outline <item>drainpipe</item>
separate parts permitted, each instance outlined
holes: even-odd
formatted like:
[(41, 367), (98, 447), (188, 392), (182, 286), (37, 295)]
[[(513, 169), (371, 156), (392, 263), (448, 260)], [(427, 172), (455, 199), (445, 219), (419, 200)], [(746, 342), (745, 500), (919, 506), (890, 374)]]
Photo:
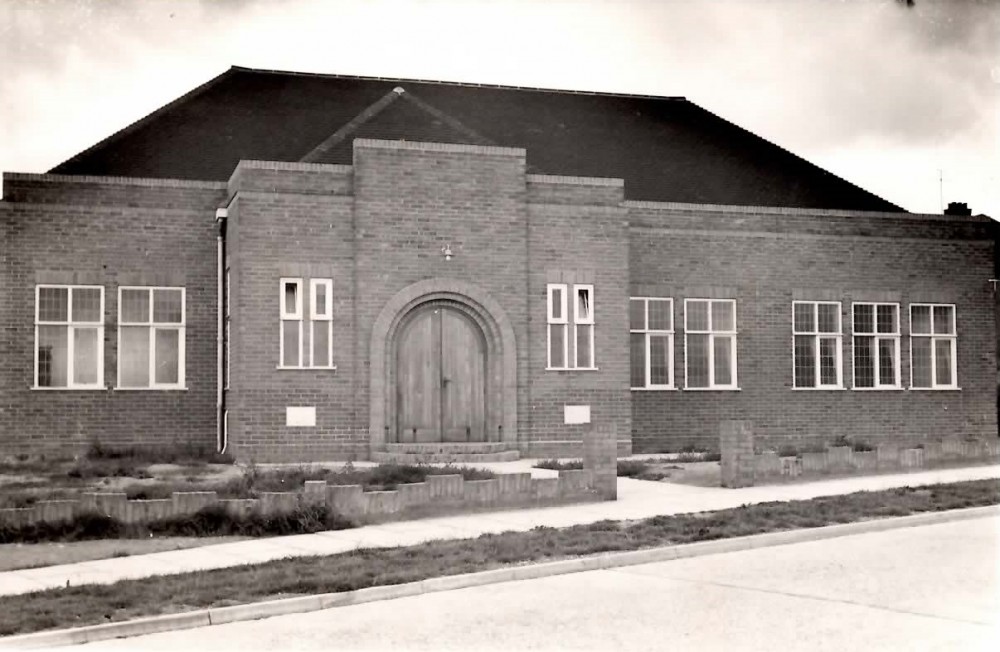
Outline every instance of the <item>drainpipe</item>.
[(225, 407), (224, 402), (224, 297), (224, 232), (225, 220), (228, 216), (228, 208), (219, 208), (216, 212), (216, 221), (219, 226), (219, 233), (217, 237), (217, 412), (216, 416), (217, 424), (217, 449), (219, 453), (225, 453), (228, 444), (224, 424)]

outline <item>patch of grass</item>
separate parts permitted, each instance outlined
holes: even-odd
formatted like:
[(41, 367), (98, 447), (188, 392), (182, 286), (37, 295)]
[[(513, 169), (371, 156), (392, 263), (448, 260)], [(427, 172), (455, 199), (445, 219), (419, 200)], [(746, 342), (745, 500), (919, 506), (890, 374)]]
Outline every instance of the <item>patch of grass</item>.
[(173, 517), (144, 524), (126, 524), (108, 516), (94, 513), (83, 513), (67, 521), (16, 526), (0, 523), (0, 543), (72, 542), (99, 539), (137, 539), (157, 536), (164, 537), (189, 537), (232, 536), (255, 537), (310, 533), (322, 531), (352, 528), (356, 526), (354, 522), (331, 510), (325, 505), (302, 505), (288, 513), (267, 516), (257, 513), (236, 516), (229, 513), (220, 505), (212, 505), (190, 515)]
[(113, 585), (92, 585), (42, 591), (24, 595), (0, 597), (0, 636), (77, 625), (86, 625), (231, 604), (234, 593), (247, 603), (285, 596), (349, 591), (375, 586), (400, 584), (435, 577), (479, 571), (514, 564), (544, 561), (605, 552), (630, 550), (849, 522), (866, 519), (1000, 503), (1000, 483), (997, 479), (859, 493), (800, 501), (765, 503), (707, 513), (663, 516), (636, 521), (607, 521), (559, 529), (543, 527), (526, 532), (484, 535), (472, 540), (434, 541), (414, 546), (383, 549), (362, 549), (344, 554), (281, 560), (257, 565), (117, 582)]
[(553, 470), (557, 471), (570, 470), (579, 470), (583, 468), (583, 462), (580, 460), (572, 460), (564, 462), (554, 459), (550, 459), (546, 460), (541, 460), (534, 465), (534, 468)]
[(124, 463), (143, 464), (176, 464), (194, 466), (209, 464), (231, 464), (235, 461), (230, 455), (218, 453), (212, 445), (190, 442), (178, 442), (157, 446), (136, 446), (116, 447), (103, 445), (99, 440), (93, 440), (83, 458), (91, 461), (106, 460), (118, 460)]
[(832, 442), (830, 442), (829, 446), (834, 447), (846, 447), (853, 446), (851, 442), (846, 436), (842, 435), (837, 435)]
[(24, 544), (20, 543), (0, 544), (0, 572), (19, 569), (41, 567), (110, 558), (114, 556), (139, 555), (245, 540), (246, 537), (227, 536), (229, 537), (147, 537), (139, 539), (123, 539), (93, 540), (70, 542)]

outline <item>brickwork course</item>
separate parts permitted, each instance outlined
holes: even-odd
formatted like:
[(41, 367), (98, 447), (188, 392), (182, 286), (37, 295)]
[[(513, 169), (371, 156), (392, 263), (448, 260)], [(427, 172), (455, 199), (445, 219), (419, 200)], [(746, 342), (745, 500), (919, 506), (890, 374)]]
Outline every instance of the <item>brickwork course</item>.
[[(987, 216), (912, 215), (679, 98), (657, 98), (277, 73), (234, 69), (44, 174), (5, 173), (0, 228), (0, 455), (80, 452), (94, 442), (112, 446), (215, 445), (220, 438), (238, 459), (289, 461), (366, 459), (396, 438), (398, 331), (412, 311), (431, 305), (458, 310), (484, 339), (485, 439), (530, 457), (600, 456), (600, 445), (585, 445), (586, 432), (601, 432), (620, 454), (719, 447), (721, 421), (750, 420), (757, 447), (824, 445), (838, 437), (904, 446), (947, 436), (996, 437), (996, 348), (993, 225)], [(104, 389), (35, 389), (35, 294), (38, 284), (98, 285), (104, 288)], [(129, 285), (185, 287), (185, 389), (127, 391), (118, 387), (118, 288)], [(686, 384), (684, 299), (734, 299), (736, 308), (737, 388), (694, 392)], [(332, 368), (282, 369), (279, 352), (282, 278), (332, 280)], [(840, 302), (843, 388), (811, 391), (793, 388), (792, 301)], [(900, 389), (854, 390), (852, 301), (899, 303)], [(911, 389), (909, 305), (917, 302), (955, 305), (958, 390), (930, 391)], [(630, 389), (629, 300), (631, 296), (673, 298), (673, 389)], [(548, 284), (593, 285), (594, 369), (547, 369)], [(219, 306), (217, 246), (223, 242), (228, 305)], [(228, 386), (218, 402), (220, 347), (230, 352)], [(312, 425), (288, 425), (289, 407), (315, 410)], [(219, 310), (229, 314), (229, 341), (220, 342)], [(590, 423), (568, 422), (571, 410), (586, 407)]]

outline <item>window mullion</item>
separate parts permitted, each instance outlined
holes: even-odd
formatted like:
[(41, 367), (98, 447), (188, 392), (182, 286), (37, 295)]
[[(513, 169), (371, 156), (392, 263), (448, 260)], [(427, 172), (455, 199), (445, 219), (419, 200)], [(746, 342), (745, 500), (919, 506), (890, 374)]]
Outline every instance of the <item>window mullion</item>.
[(149, 336), (149, 359), (148, 372), (149, 374), (148, 387), (153, 388), (156, 386), (155, 370), (156, 368), (156, 342), (157, 328), (152, 323), (147, 327)]
[[(714, 360), (714, 349), (715, 351), (714, 340), (715, 336), (714, 333), (708, 333), (708, 373), (709, 387), (711, 388), (715, 387)], [(709, 326), (711, 322), (709, 318)]]

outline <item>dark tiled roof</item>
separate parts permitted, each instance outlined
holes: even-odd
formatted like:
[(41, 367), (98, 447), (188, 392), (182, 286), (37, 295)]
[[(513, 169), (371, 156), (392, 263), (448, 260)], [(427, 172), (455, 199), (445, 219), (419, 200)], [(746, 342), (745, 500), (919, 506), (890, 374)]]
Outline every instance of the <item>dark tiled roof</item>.
[(240, 159), (299, 161), (400, 85), (415, 101), (395, 101), (349, 130), (349, 136), (318, 157), (323, 162), (350, 163), (350, 142), (356, 137), (474, 143), (476, 136), (498, 145), (525, 148), (530, 171), (549, 174), (624, 178), (627, 199), (703, 203), (895, 211), (902, 209), (681, 98), (589, 93), (433, 82), (260, 71), (234, 67), (188, 94), (52, 169), (51, 173), (218, 180), (227, 180)]

